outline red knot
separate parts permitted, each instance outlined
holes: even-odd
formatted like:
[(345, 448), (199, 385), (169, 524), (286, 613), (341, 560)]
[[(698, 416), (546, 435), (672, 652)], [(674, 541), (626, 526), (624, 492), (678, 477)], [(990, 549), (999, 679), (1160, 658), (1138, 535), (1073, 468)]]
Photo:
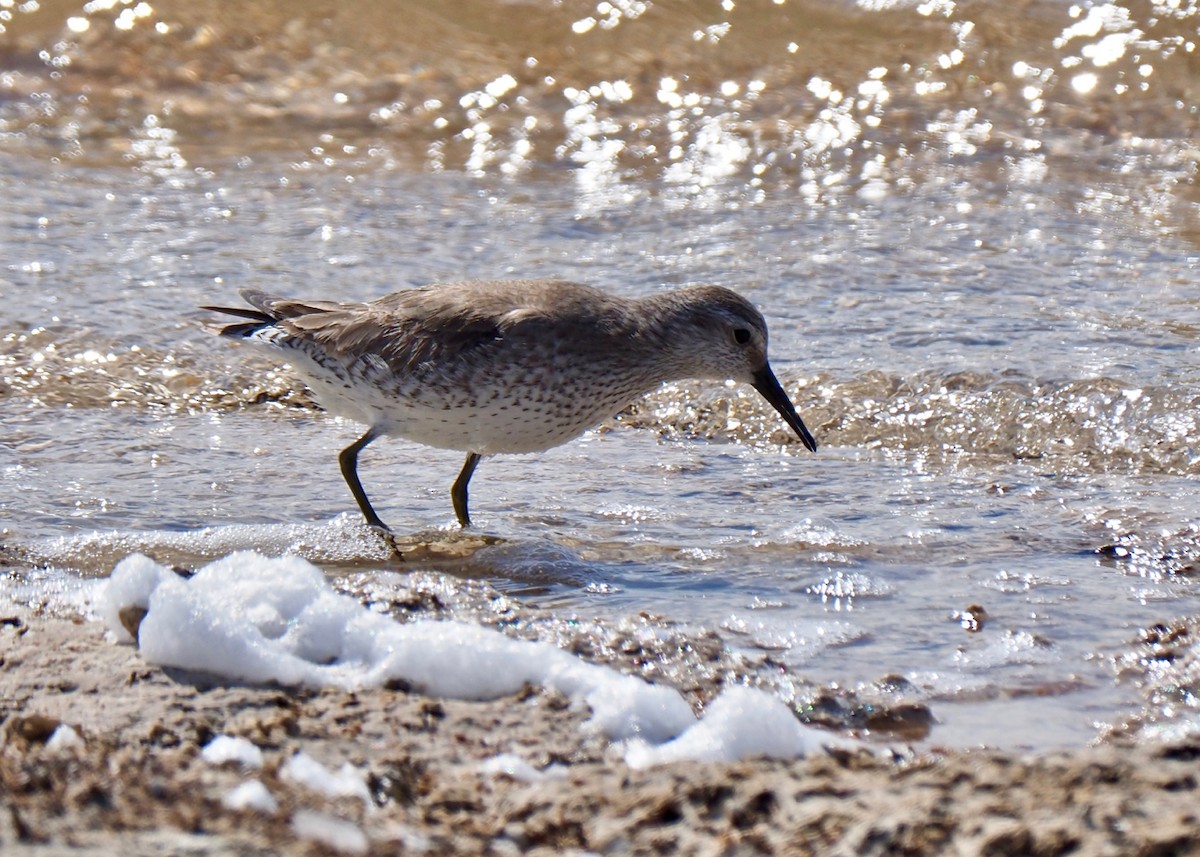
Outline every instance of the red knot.
[(391, 534), (370, 503), (357, 474), (357, 456), (373, 439), (395, 434), (428, 446), (467, 452), (465, 462), (450, 492), (458, 523), (469, 527), (468, 484), (482, 456), (540, 452), (569, 441), (619, 412), (633, 400), (667, 382), (686, 379), (731, 380), (752, 385), (783, 418), (810, 451), (818, 446), (767, 362), (767, 326), (760, 312), (735, 292), (716, 286), (690, 287), (639, 298), (624, 298), (575, 282), (540, 280), (450, 282), (403, 290), (367, 303), (294, 300), (251, 289), (239, 292), (251, 307), (202, 307), (245, 320), (223, 326), (219, 334), (260, 345), (289, 362), (327, 411), (366, 424), (368, 430), (339, 454), (340, 469), (368, 524), (383, 534)]

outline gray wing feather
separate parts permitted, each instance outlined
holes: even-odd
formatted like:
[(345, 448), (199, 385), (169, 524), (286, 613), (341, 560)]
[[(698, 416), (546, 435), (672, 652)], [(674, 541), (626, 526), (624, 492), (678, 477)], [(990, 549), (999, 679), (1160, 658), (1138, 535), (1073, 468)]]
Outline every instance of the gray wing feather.
[(509, 341), (534, 328), (546, 335), (547, 307), (566, 299), (580, 310), (560, 322), (571, 326), (571, 335), (587, 338), (610, 308), (607, 296), (586, 286), (557, 280), (519, 282), (487, 281), (435, 285), (402, 290), (368, 303), (291, 300), (254, 289), (244, 289), (239, 293), (255, 309), (274, 320), (275, 325), (298, 339), (310, 341), (347, 364), (372, 354), (384, 358), (393, 374), (404, 375), (419, 371), (446, 373), (493, 358)]
[(495, 316), (486, 312), (466, 311), (438, 299), (435, 289), (410, 289), (367, 304), (343, 304), (319, 301), (308, 302), (290, 301), (270, 302), (271, 310), (281, 316), (277, 324), (297, 337), (310, 340), (347, 363), (372, 354), (383, 358), (392, 372), (398, 375), (408, 374), (425, 365), (445, 369), (456, 362), (472, 360), (482, 348), (501, 346), (503, 331)]

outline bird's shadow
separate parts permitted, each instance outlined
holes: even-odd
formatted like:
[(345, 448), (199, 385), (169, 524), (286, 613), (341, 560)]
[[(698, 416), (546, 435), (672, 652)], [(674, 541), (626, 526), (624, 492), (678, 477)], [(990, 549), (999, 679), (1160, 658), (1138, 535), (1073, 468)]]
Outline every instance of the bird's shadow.
[(385, 573), (443, 574), (462, 581), (483, 581), (512, 596), (530, 596), (566, 592), (623, 578), (634, 567), (643, 572), (644, 559), (603, 551), (603, 559), (590, 555), (589, 545), (552, 526), (536, 534), (516, 534), (452, 527), (399, 531), (386, 540), (356, 517), (341, 515), (328, 521), (298, 524), (236, 524), (184, 529), (88, 531), (46, 539), (8, 540), (0, 544), (0, 567), (53, 569), (69, 576), (94, 579), (107, 577), (122, 560), (133, 554), (142, 554), (179, 573), (193, 573), (211, 562), (245, 550), (268, 556), (297, 555), (322, 569), (330, 578)]

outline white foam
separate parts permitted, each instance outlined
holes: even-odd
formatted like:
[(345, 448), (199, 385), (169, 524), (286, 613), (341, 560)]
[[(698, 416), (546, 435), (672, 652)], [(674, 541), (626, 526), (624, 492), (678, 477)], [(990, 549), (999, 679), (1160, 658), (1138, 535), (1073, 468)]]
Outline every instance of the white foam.
[[(482, 626), (450, 621), (426, 621), (402, 624), (332, 590), (322, 571), (299, 557), (268, 558), (253, 552), (236, 552), (203, 567), (187, 580), (140, 554), (121, 561), (97, 594), (96, 609), (119, 639), (129, 639), (118, 618), (122, 609), (134, 604), (148, 610), (138, 632), (141, 653), (149, 662), (257, 683), (364, 689), (399, 680), (427, 694), (471, 700), (493, 699), (518, 692), (526, 684), (540, 685), (584, 702), (591, 710), (590, 727), (616, 740), (639, 739), (643, 748), (679, 737), (661, 749), (665, 760), (691, 750), (711, 757), (711, 743), (718, 742), (726, 759), (740, 752), (799, 755), (817, 744), (794, 738), (799, 725), (785, 705), (761, 693), (749, 698), (743, 691), (714, 701), (705, 720), (698, 726), (688, 704), (676, 690), (583, 661), (549, 643), (516, 640)], [(769, 741), (758, 734), (768, 728), (786, 736)], [(650, 756), (630, 745), (635, 759)]]
[(61, 722), (55, 729), (45, 744), (47, 751), (53, 754), (64, 754), (72, 752), (84, 746), (85, 742), (76, 730), (69, 725)]
[(749, 757), (793, 758), (821, 750), (824, 746), (839, 742), (828, 734), (800, 723), (789, 708), (777, 698), (761, 690), (738, 686), (728, 688), (710, 704), (704, 716), (675, 739), (655, 747), (639, 739), (627, 743), (624, 758), (631, 767), (640, 768), (677, 761), (688, 760), (712, 762), (731, 761)]
[(357, 825), (324, 813), (305, 810), (295, 812), (292, 821), (293, 832), (300, 838), (316, 841), (342, 853), (351, 854), (365, 854), (370, 846), (367, 837)]
[(370, 805), (370, 794), (364, 773), (348, 763), (344, 763), (338, 771), (331, 770), (304, 752), (296, 752), (281, 769), (281, 777), (330, 797), (357, 797), (362, 799), (366, 805)]
[(559, 779), (566, 776), (567, 770), (563, 765), (552, 764), (543, 769), (537, 769), (526, 760), (513, 753), (503, 753), (484, 760), (479, 766), (481, 773), (492, 775), (503, 775), (515, 780), (530, 783), (550, 779)]
[(95, 608), (100, 617), (120, 642), (135, 642), (120, 620), (120, 612), (128, 607), (148, 608), (150, 595), (162, 580), (166, 580), (168, 575), (174, 576), (170, 570), (141, 554), (134, 554), (122, 561), (103, 587), (96, 601)]
[(246, 738), (223, 735), (218, 735), (201, 749), (201, 758), (210, 765), (220, 765), (230, 762), (236, 762), (246, 768), (259, 769), (263, 764), (263, 756), (260, 748)]
[(273, 814), (278, 811), (278, 802), (262, 782), (256, 779), (251, 779), (240, 784), (225, 795), (222, 802), (225, 807), (233, 810), (252, 809), (265, 814)]

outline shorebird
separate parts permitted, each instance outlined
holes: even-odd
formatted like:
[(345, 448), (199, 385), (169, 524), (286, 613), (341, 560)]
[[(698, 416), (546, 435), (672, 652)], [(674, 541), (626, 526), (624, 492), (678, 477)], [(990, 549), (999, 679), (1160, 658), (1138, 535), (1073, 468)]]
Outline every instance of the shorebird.
[(392, 533), (373, 509), (356, 471), (359, 453), (379, 436), (398, 435), (428, 446), (465, 451), (466, 460), (450, 492), (459, 525), (469, 527), (468, 485), (482, 456), (537, 452), (560, 445), (619, 412), (633, 400), (666, 382), (686, 379), (731, 380), (751, 384), (781, 416), (811, 452), (818, 446), (768, 364), (766, 322), (755, 306), (731, 290), (713, 286), (690, 287), (636, 299), (615, 296), (590, 286), (557, 280), (477, 280), (405, 289), (364, 304), (290, 299), (251, 289), (239, 291), (249, 307), (202, 306), (243, 320), (220, 327), (220, 335), (260, 345), (291, 364), (326, 410), (367, 425), (365, 433), (339, 453), (340, 470), (368, 525), (385, 535)]

